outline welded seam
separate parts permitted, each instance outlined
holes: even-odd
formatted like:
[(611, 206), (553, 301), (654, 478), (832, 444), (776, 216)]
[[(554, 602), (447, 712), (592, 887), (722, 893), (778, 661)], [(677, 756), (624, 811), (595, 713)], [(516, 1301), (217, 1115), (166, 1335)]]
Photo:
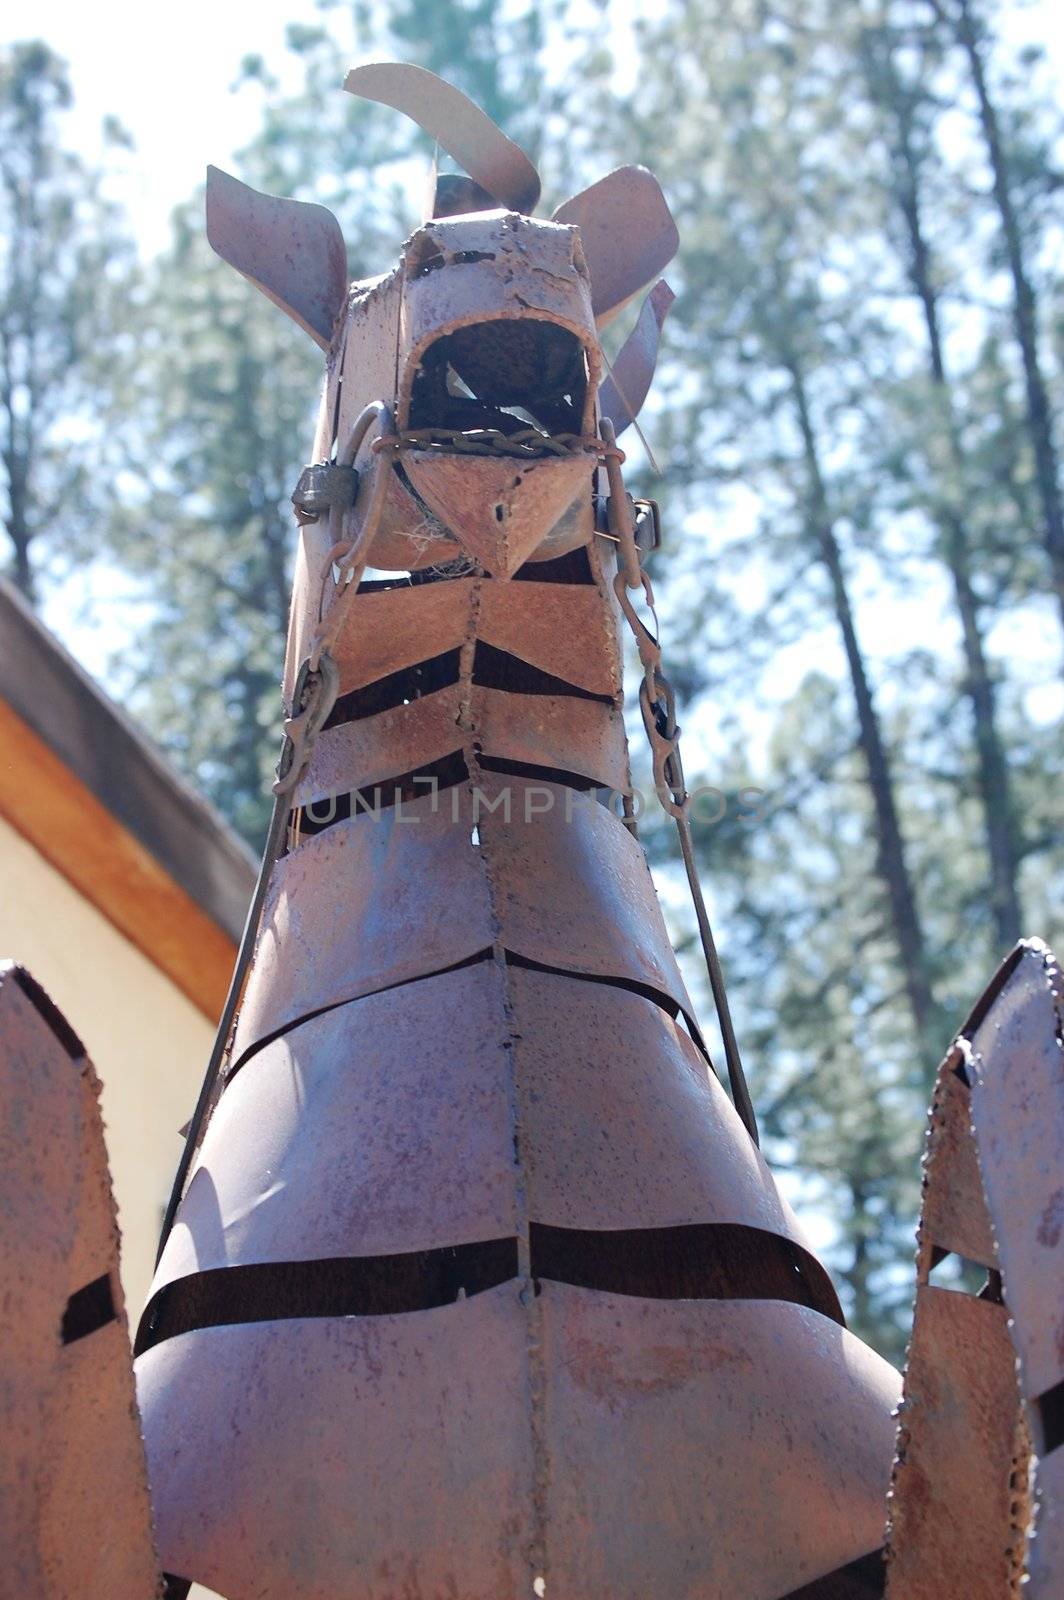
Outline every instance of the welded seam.
[[(514, 1169), (514, 1211), (518, 1258), (518, 1296), (524, 1311), (527, 1395), (532, 1480), (531, 1523), (528, 1551), (528, 1591), (547, 1577), (546, 1504), (549, 1469), (543, 1423), (545, 1383), (542, 1347), (542, 1316), (532, 1272), (528, 1181), (522, 1144), (522, 1104), (518, 1080), (516, 1044), (520, 1036), (515, 1015), (508, 958), (489, 848), (478, 831), (476, 845), (487, 891), (492, 939), (492, 956), (501, 990), (503, 1031), (502, 1047)], [(474, 583), (469, 640), (463, 651), (460, 724), (467, 741), (466, 757), (471, 777), (472, 815), (476, 818), (477, 797), (483, 772), (473, 696), (477, 664), (477, 635), (484, 582), (491, 581), (482, 577)]]

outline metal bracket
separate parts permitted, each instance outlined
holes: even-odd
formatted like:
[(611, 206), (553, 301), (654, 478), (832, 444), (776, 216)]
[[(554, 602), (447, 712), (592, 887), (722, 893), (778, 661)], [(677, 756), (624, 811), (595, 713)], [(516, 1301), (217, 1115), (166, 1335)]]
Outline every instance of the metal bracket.
[(291, 497), (299, 519), (306, 522), (316, 521), (323, 512), (327, 513), (334, 507), (342, 511), (354, 505), (357, 493), (359, 475), (353, 466), (325, 461), (307, 465), (303, 470)]
[[(635, 542), (641, 557), (645, 558), (662, 547), (663, 540), (662, 525), (659, 504), (653, 499), (628, 497), (633, 519)], [(609, 529), (607, 496), (597, 494), (593, 496), (595, 514), (595, 528), (597, 533), (616, 542), (616, 538)]]
[(637, 548), (644, 557), (661, 548), (663, 540), (661, 515), (658, 501), (648, 498), (636, 498), (633, 502), (636, 515), (634, 531)]

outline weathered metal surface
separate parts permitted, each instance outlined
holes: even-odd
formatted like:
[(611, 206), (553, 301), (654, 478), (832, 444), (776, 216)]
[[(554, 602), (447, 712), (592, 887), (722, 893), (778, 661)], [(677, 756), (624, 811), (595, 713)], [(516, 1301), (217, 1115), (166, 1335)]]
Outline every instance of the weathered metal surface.
[(618, 437), (639, 415), (654, 377), (662, 328), (675, 296), (668, 284), (662, 279), (647, 296), (635, 326), (610, 366), (600, 392), (600, 414), (612, 422)]
[[(521, 330), (494, 327), (495, 343), (484, 346), (485, 376), (493, 377), (493, 385), (540, 386), (545, 376), (543, 369), (521, 370), (519, 352), (540, 352), (542, 347), (529, 341), (548, 324), (569, 333), (586, 360), (590, 381), (577, 432), (593, 432), (595, 392), (601, 361), (580, 234), (575, 227), (530, 219), (513, 212), (496, 212), (473, 217), (437, 219), (424, 225), (405, 245), (401, 270), (404, 276), (399, 323), (397, 422), (400, 429), (420, 424), (409, 415), (413, 384), (430, 346), (465, 329), (504, 322), (523, 324)], [(469, 364), (477, 353), (466, 344), (452, 347), (467, 358), (454, 364), (479, 375)], [(510, 365), (495, 361), (496, 352), (505, 349), (506, 336), (514, 343)]]
[(497, 944), (522, 956), (575, 973), (646, 984), (694, 1014), (672, 950), (643, 853), (624, 825), (597, 802), (563, 786), (485, 772), (473, 783), (335, 823), (294, 850), (275, 870), (234, 1046), (235, 1060), (260, 1041), (322, 1008), (443, 969)]
[(547, 695), (518, 697), (505, 691), (457, 683), (378, 714), (330, 728), (319, 737), (307, 774), (295, 795), (298, 804), (316, 803), (327, 815), (326, 797), (384, 784), (420, 764), (433, 763), (461, 746), (470, 731), (478, 741), (483, 755), (567, 770), (576, 759), (579, 773), (618, 796), (628, 791), (630, 780), (623, 744), (621, 714), (617, 708), (594, 701)]
[(1023, 1521), (1017, 1529), (1013, 1506), (1016, 1496), (1009, 1480), (1019, 1418), (1019, 1400), (1005, 1308), (964, 1293), (924, 1283), (918, 1288), (913, 1334), (906, 1367), (905, 1390), (891, 1500), (889, 1596), (894, 1600), (999, 1600), (1013, 1593), (1023, 1546)]
[(538, 1301), (543, 1376), (542, 1485), (547, 1529), (546, 1590), (576, 1600), (645, 1600), (649, 1595), (772, 1600), (880, 1546), (898, 1380), (892, 1369), (845, 1330), (803, 1307), (766, 1302), (664, 1303), (546, 1284)]
[[(1020, 946), (1003, 966), (939, 1071), (930, 1119), (917, 1262), (918, 1291), (892, 1490), (888, 1594), (891, 1600), (977, 1600), (1021, 1592), (1031, 1512), (1046, 1538), (1031, 1545), (1031, 1577), (1024, 1594), (1059, 1594), (1064, 1574), (1060, 1550), (1056, 1468), (1061, 1440), (1054, 1400), (1064, 1371), (1064, 1264), (1058, 1219), (1064, 1133), (1064, 1050), (1060, 969), (1046, 948), (1033, 940)], [(988, 1285), (980, 1298), (928, 1282), (940, 1257), (951, 1251), (988, 1269)]]
[(208, 1268), (238, 1263), (403, 1252), (516, 1233), (513, 1143), (503, 1016), (503, 975), (492, 962), (370, 996), (306, 1022), (258, 1052), (224, 1092), (194, 1168), (181, 1215), (160, 1265), (157, 1284)]
[(529, 1211), (538, 1221), (566, 1227), (603, 1230), (710, 1222), (739, 1223), (808, 1244), (791, 1210), (780, 1196), (762, 1158), (746, 1135), (726, 1095), (681, 1024), (643, 996), (559, 975), (515, 968), (508, 971), (508, 1007), (515, 1031), (513, 1072)]
[(927, 1146), (924, 1165), (919, 1270), (923, 1282), (931, 1268), (931, 1250), (948, 1251), (988, 1269), (996, 1265), (996, 1252), (971, 1125), (971, 1092), (964, 1078), (965, 1051), (955, 1048), (944, 1062), (938, 1074), (929, 1115)]
[[(348, 1255), (398, 1253), (517, 1233), (519, 1180), (528, 1212), (539, 1222), (584, 1230), (736, 1223), (808, 1244), (706, 1063), (681, 1027), (650, 1001), (627, 992), (488, 961), (345, 1005), (301, 1024), (256, 1053), (225, 1090), (195, 1165), (182, 1211), (161, 1263), (155, 1286), (201, 1270), (246, 1262), (295, 1260)], [(516, 1124), (522, 1167), (513, 1160)]]
[(634, 295), (659, 276), (679, 249), (679, 234), (657, 180), (643, 166), (622, 166), (560, 205), (552, 216), (554, 221), (577, 227), (591, 280), (593, 313), (599, 325), (604, 327)]
[[(706, 1062), (641, 846), (587, 788), (589, 782), (628, 788), (613, 547), (595, 533), (600, 322), (658, 274), (675, 247), (675, 229), (655, 179), (629, 167), (573, 199), (550, 224), (505, 211), (437, 218), (418, 230), (386, 278), (353, 288), (330, 350), (315, 455), (355, 464), (361, 491), (351, 512), (302, 528), (286, 680), (287, 696), (324, 615), (344, 628), (327, 642), (341, 689), (295, 802), (287, 855), (276, 864), (224, 1088), (204, 1138), (138, 1339), (141, 1392), (165, 1563), (237, 1600), (393, 1600), (400, 1594), (503, 1600), (544, 1593), (585, 1600), (657, 1595), (774, 1600), (879, 1548), (897, 1381), (841, 1327), (837, 1299)], [(416, 585), (335, 592), (335, 561), (420, 572)], [(649, 378), (654, 331), (644, 322), (622, 367), (636, 390)], [(306, 803), (392, 786), (376, 813)], [(352, 431), (367, 405), (381, 433)], [(439, 793), (405, 798), (443, 771)]]
[(400, 1595), (451, 1595), (486, 1600), (529, 1595), (528, 1552), (533, 1501), (531, 1449), (520, 1403), (527, 1387), (524, 1314), (513, 1283), (453, 1306), (412, 1315), (306, 1320), (203, 1329), (163, 1343), (137, 1359), (158, 1541), (168, 1571), (194, 1577), (231, 1600), (383, 1600)]
[(1031, 1402), (1064, 1379), (1064, 980), (1053, 956), (1043, 945), (1030, 942), (981, 1022), (971, 1033), (972, 1119), (1006, 1300), (1013, 1318), (1013, 1334), (1025, 1395)]
[[(250, 1046), (322, 1008), (443, 969), (491, 945), (493, 933), (489, 892), (476, 850), (471, 846), (472, 805), (457, 789), (437, 800), (432, 796), (339, 823), (306, 842), (278, 865), (267, 901), (259, 943), (236, 1034), (233, 1059), (238, 1060)], [(451, 793), (458, 799), (460, 823), (452, 821)]]
[(0, 1283), (0, 1337), (4, 1374), (0, 1389), (0, 1543), (3, 1565), (0, 1591), (19, 1600), (152, 1600), (157, 1586), (145, 1463), (135, 1408), (128, 1337), (118, 1270), (118, 1237), (98, 1103), (99, 1085), (84, 1050), (42, 990), (20, 968), (0, 963)]
[(481, 587), (477, 637), (539, 668), (595, 694), (619, 696), (621, 691), (621, 657), (611, 613), (603, 602), (605, 586), (587, 587), (531, 582), (523, 583), (517, 593), (511, 594), (501, 584), (484, 582)]
[(325, 350), (331, 345), (334, 327), (345, 300), (348, 281), (346, 251), (341, 230), (333, 215), (321, 205), (263, 195), (217, 168), (208, 167), (206, 198), (208, 238), (214, 250), (260, 289), (307, 332)]
[(463, 93), (431, 72), (408, 63), (369, 63), (349, 71), (343, 87), (357, 96), (381, 103), (403, 112), (425, 130), (500, 204), (531, 213), (540, 196), (540, 177), (526, 155)]
[(357, 626), (340, 639), (336, 652), (342, 695), (478, 639), (591, 694), (618, 696), (620, 692), (620, 653), (609, 608), (603, 604), (602, 591), (594, 587), (529, 581), (509, 600), (498, 582), (485, 578), (463, 577), (416, 587), (371, 591), (357, 599)]
[(545, 529), (553, 529), (580, 494), (589, 506), (593, 461), (585, 456), (549, 458), (516, 463), (511, 459), (465, 458), (415, 451), (405, 457), (406, 472), (415, 490), (468, 553), (495, 578), (509, 578), (543, 542)]

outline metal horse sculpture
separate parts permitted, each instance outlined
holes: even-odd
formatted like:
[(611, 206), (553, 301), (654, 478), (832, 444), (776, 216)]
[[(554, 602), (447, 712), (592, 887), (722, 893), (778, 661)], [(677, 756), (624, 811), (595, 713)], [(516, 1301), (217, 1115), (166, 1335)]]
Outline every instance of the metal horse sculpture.
[[(846, 1330), (835, 1291), (767, 1171), (740, 1088), (736, 1110), (716, 1078), (667, 936), (634, 824), (622, 707), (621, 634), (627, 617), (642, 649), (643, 705), (670, 807), (682, 817), (684, 793), (651, 637), (633, 607), (648, 526), (624, 494), (616, 437), (645, 397), (669, 292), (658, 284), (605, 382), (599, 329), (671, 259), (676, 231), (654, 178), (625, 167), (537, 221), (538, 179), (524, 156), (463, 98), (417, 68), (376, 66), (353, 72), (346, 87), (414, 115), (467, 170), (438, 180), (431, 215), (386, 276), (348, 286), (340, 227), (323, 208), (265, 197), (212, 172), (207, 222), (214, 247), (313, 335), (328, 357), (313, 463), (296, 494), (301, 527), (285, 682), (289, 732), (254, 928), (258, 937), (224, 1071), (205, 1087), (136, 1346), (137, 1381), (159, 1557), (173, 1596), (198, 1580), (229, 1600), (781, 1600), (865, 1600), (884, 1591), (883, 1543), (900, 1384), (892, 1369)], [(922, 1427), (910, 1393), (906, 1451), (895, 1472), (892, 1535), (921, 1574), (924, 1519), (905, 1516)], [(1006, 1443), (1014, 1484), (1021, 1403), (1012, 1385)], [(968, 1252), (998, 1275), (1009, 1270), (986, 1245)]]

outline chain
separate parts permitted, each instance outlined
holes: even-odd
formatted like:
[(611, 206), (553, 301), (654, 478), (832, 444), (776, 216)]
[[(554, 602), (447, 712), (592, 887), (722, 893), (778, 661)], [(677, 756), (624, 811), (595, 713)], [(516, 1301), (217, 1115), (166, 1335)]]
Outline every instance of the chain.
[[(618, 448), (612, 422), (603, 418), (604, 457), (609, 483), (609, 532), (618, 544), (619, 564), (614, 579), (614, 593), (635, 640), (643, 673), (639, 691), (640, 710), (651, 752), (655, 790), (664, 810), (675, 820), (723, 1044), (734, 1106), (755, 1145), (759, 1145), (759, 1134), (731, 1016), (724, 979), (699, 878), (690, 823), (690, 798), (684, 778), (674, 692), (664, 670), (653, 586), (642, 565), (631, 512), (620, 471), (625, 454)], [(630, 593), (641, 590), (654, 624), (652, 632), (635, 608)]]
[(584, 454), (602, 455), (602, 442), (599, 437), (568, 433), (548, 435), (533, 427), (508, 433), (492, 428), (459, 430), (437, 427), (408, 429), (374, 446), (375, 449), (391, 449), (397, 453), (407, 451), (443, 452), (487, 456), (515, 456), (531, 458), (546, 456), (568, 457)]

